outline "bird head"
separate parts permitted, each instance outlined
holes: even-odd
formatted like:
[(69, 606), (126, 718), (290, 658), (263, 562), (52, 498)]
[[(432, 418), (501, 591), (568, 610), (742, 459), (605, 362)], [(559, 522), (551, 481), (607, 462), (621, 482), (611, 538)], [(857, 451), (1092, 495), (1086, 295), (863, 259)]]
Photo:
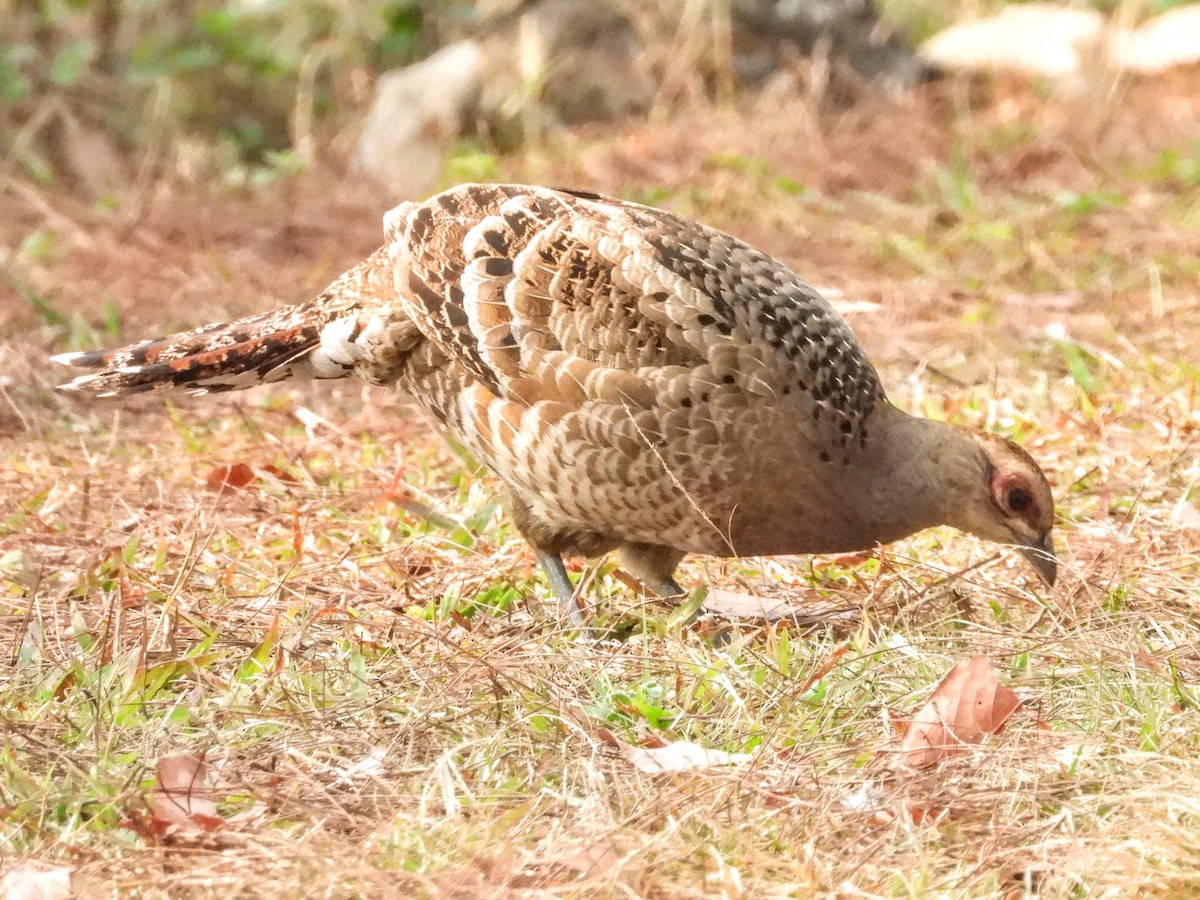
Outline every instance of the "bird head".
[(983, 453), (983, 485), (977, 484), (969, 493), (963, 508), (958, 511), (960, 518), (956, 525), (963, 530), (985, 539), (1016, 546), (1048, 585), (1053, 585), (1058, 571), (1052, 535), (1054, 508), (1052, 493), (1043, 471), (1027, 452), (1013, 442), (991, 433), (971, 430), (968, 434)]

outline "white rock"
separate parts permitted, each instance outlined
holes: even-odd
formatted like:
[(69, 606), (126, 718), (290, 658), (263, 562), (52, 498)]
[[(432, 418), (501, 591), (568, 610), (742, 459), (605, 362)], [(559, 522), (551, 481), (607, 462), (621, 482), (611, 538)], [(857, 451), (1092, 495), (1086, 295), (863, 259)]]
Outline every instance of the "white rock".
[(1200, 63), (1200, 4), (1192, 4), (1168, 10), (1150, 19), (1139, 28), (1116, 36), (1110, 50), (1115, 65), (1138, 74), (1158, 74), (1176, 66)]
[(1200, 63), (1200, 3), (1178, 7), (1151, 18), (1136, 29), (1127, 29), (1092, 9), (1064, 7), (1048, 3), (1028, 3), (1006, 7), (995, 15), (957, 23), (933, 36), (920, 49), (921, 58), (944, 69), (970, 71), (1005, 71), (1071, 81), (1109, 68), (1145, 75), (1156, 75), (1176, 66)]
[(1044, 3), (1029, 3), (1006, 7), (994, 16), (957, 23), (936, 34), (921, 46), (919, 53), (924, 59), (942, 68), (968, 71), (991, 70), (1009, 71), (1054, 78), (1066, 78), (1077, 75), (1084, 69), (1089, 55), (1097, 52), (1103, 40), (1106, 24), (1105, 18), (1095, 10), (1066, 8)]
[(383, 75), (378, 82), (375, 99), (366, 119), (353, 161), (355, 168), (373, 176), (400, 196), (417, 196), (434, 188), (443, 169), (445, 153), (459, 134), (463, 118), (473, 105), (480, 90), (483, 70), (483, 53), (474, 41), (463, 41), (446, 47), (421, 62)]

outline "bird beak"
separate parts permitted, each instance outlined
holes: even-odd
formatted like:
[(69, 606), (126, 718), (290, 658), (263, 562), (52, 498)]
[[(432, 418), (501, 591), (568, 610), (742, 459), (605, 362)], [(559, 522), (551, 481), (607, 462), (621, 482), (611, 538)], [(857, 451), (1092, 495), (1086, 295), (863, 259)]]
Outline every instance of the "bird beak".
[(1036, 570), (1041, 579), (1049, 586), (1053, 585), (1056, 579), (1057, 569), (1057, 560), (1051, 532), (1047, 532), (1041, 539), (1019, 548), (1022, 555), (1026, 557)]

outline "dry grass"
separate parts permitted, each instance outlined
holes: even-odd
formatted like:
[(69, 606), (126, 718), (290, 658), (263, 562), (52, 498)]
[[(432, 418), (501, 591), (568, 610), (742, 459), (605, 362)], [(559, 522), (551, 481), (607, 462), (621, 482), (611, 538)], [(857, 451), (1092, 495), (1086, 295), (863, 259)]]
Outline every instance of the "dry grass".
[[(832, 120), (799, 105), (764, 119), (748, 110), (701, 114), (608, 137), (576, 134), (520, 158), (494, 161), (499, 176), (592, 186), (668, 205), (749, 237), (850, 302), (849, 315), (901, 405), (1016, 435), (1051, 471), (1060, 502), (1061, 584), (1044, 592), (1017, 561), (950, 532), (927, 532), (858, 567), (830, 559), (690, 561), (688, 581), (852, 604), (863, 613), (842, 632), (737, 624), (714, 643), (715, 623), (681, 629), (665, 606), (638, 600), (605, 566), (588, 570), (599, 640), (559, 633), (539, 615), (548, 593), (494, 501), (495, 482), (461, 462), (390, 392), (334, 383), (202, 400), (138, 398), (118, 406), (56, 396), (44, 356), (65, 347), (134, 337), (304, 297), (377, 241), (379, 197), (324, 171), (257, 194), (208, 196), (168, 188), (138, 199), (138, 215), (104, 213), (10, 182), (3, 196), (0, 375), (0, 844), (5, 856), (69, 864), (81, 895), (653, 897), (1200, 894), (1200, 633), (1195, 614), (1200, 539), (1174, 522), (1173, 511), (1197, 486), (1199, 128), (1171, 116), (1192, 94), (1162, 85), (1130, 88), (1139, 103), (1090, 109), (1013, 92), (963, 106), (962, 92), (943, 88), (898, 109), (858, 109)], [(1029, 706), (996, 743), (927, 774), (897, 773), (887, 711), (910, 714), (957, 658), (988, 654)], [(239, 818), (216, 839), (158, 846), (130, 829), (161, 754), (181, 750), (207, 755), (223, 815)], [(648, 776), (611, 749), (600, 728), (631, 742), (681, 739), (754, 756), (737, 770)], [(239, 493), (206, 488), (212, 469), (240, 462), (283, 472)], [(437, 528), (411, 513), (414, 499), (462, 525)]]

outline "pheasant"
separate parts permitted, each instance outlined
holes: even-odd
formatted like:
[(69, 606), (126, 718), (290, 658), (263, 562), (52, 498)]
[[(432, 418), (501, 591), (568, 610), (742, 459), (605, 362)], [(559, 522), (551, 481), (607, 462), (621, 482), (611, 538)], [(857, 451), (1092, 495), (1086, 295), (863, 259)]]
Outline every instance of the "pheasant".
[(173, 386), (201, 394), (241, 389), (294, 377), (354, 377), (402, 388), (506, 483), (511, 518), (540, 561), (564, 616), (576, 624), (583, 618), (562, 555), (598, 556), (616, 549), (622, 567), (662, 597), (681, 595), (674, 570), (687, 552), (722, 557), (859, 551), (941, 524), (1020, 549), (1048, 585), (1055, 580), (1052, 494), (1042, 470), (1020, 446), (993, 434), (909, 415), (887, 401), (880, 379), (847, 325), (823, 297), (785, 266), (732, 236), (672, 213), (587, 192), (505, 184), (466, 184), (419, 202), (405, 202), (384, 216), (385, 245), (307, 302), (116, 349), (61, 354), (55, 362), (96, 370), (61, 387), (108, 397)]

